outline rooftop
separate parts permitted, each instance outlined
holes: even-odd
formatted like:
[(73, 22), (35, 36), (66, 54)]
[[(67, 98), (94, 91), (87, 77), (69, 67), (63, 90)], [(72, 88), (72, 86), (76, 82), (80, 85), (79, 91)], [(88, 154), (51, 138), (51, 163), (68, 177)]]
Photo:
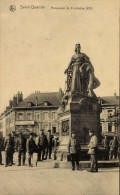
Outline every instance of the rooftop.
[(47, 102), (48, 104), (48, 106), (52, 106), (59, 107), (61, 103), (61, 96), (60, 92), (52, 92), (48, 93), (32, 93), (20, 103), (16, 106), (19, 107), (28, 107), (28, 101), (30, 104), (31, 102), (33, 106), (36, 106), (37, 103), (37, 106), (44, 106), (44, 102)]
[(105, 97), (101, 97), (98, 99), (102, 99), (102, 103), (100, 104), (105, 105), (119, 105), (120, 101), (120, 96), (103, 96)]

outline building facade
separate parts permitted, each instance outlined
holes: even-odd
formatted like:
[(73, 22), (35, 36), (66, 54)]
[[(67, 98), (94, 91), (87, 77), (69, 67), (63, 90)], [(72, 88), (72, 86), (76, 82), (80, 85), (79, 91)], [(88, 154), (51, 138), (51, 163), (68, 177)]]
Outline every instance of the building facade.
[(21, 131), (26, 134), (28, 132), (34, 132), (35, 134), (39, 134), (40, 129), (44, 129), (45, 133), (50, 129), (51, 130), (53, 135), (59, 135), (59, 123), (58, 108), (61, 103), (62, 91), (60, 88), (59, 92), (44, 93), (36, 92), (31, 94), (26, 98), (23, 101), (23, 95), (19, 102), (18, 99), (18, 93), (15, 97), (14, 95), (12, 102), (10, 99), (9, 106), (10, 107), (6, 107), (6, 111), (0, 115), (0, 131), (3, 137), (14, 131), (17, 133), (21, 132)]
[(102, 111), (100, 115), (100, 119), (101, 131), (103, 135), (109, 135), (114, 136), (112, 135), (117, 135), (119, 134), (120, 118), (119, 119), (120, 113), (120, 104), (119, 106), (120, 97), (116, 95), (116, 94), (115, 92), (114, 96), (108, 96), (99, 98), (99, 101), (102, 107)]
[[(61, 89), (60, 88), (59, 92), (44, 93), (36, 92), (31, 94), (26, 98), (23, 101), (23, 94), (19, 92), (16, 96), (14, 94), (13, 100), (9, 100), (9, 105), (4, 112), (0, 116), (0, 134), (4, 137), (13, 131), (17, 133), (21, 132), (25, 133), (34, 132), (35, 134), (39, 134), (39, 129), (44, 129), (45, 133), (50, 129), (51, 130), (53, 135), (59, 135), (60, 129), (60, 122), (58, 113), (58, 109), (61, 104), (61, 101), (63, 93)], [(102, 111), (100, 115), (101, 132), (104, 136), (106, 134), (111, 135), (118, 134), (119, 126), (120, 125), (119, 114), (120, 109), (119, 104), (119, 95), (118, 97), (115, 93), (114, 96), (102, 97), (99, 98), (99, 102), (102, 106)]]

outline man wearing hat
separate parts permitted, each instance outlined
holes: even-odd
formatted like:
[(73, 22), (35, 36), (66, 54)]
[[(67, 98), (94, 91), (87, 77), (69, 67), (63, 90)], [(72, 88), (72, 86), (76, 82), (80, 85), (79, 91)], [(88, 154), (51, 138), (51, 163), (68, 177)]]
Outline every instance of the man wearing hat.
[(105, 137), (102, 142), (103, 145), (106, 150), (109, 150), (109, 143), (107, 135), (105, 135)]
[(79, 141), (76, 136), (76, 132), (72, 132), (72, 134), (68, 144), (68, 156), (70, 153), (71, 158), (72, 168), (72, 170), (75, 170), (75, 163), (76, 161), (77, 169), (78, 171), (79, 169), (79, 157), (80, 149), (80, 145)]
[(26, 138), (23, 137), (22, 133), (20, 133), (19, 136), (17, 143), (18, 155), (18, 166), (21, 166), (21, 156), (22, 158), (22, 163), (24, 167), (25, 165), (26, 151)]
[(48, 130), (47, 137), (46, 135), (47, 139), (47, 143), (46, 154), (46, 160), (48, 156), (49, 153), (49, 159), (51, 159), (52, 150), (53, 144), (53, 135), (51, 134), (51, 130)]
[(34, 152), (35, 152), (36, 148), (36, 146), (35, 142), (33, 138), (33, 133), (30, 133), (30, 136), (27, 142), (27, 146), (28, 158), (29, 167), (32, 167), (31, 160), (32, 157)]
[(45, 150), (47, 146), (47, 139), (45, 133), (44, 135), (44, 131), (42, 128), (40, 131), (40, 135), (39, 136), (37, 145), (38, 149), (38, 152), (37, 161), (41, 161), (46, 159), (44, 157), (45, 153)]
[(12, 166), (12, 151), (11, 153), (12, 149), (12, 141), (11, 134), (8, 134), (8, 136), (6, 140), (5, 141), (5, 167), (9, 166), (8, 165)]
[(15, 137), (15, 132), (13, 130), (11, 137), (12, 143), (11, 154), (11, 158), (12, 164), (14, 164), (13, 161), (13, 157), (15, 150), (15, 139), (14, 135)]
[(97, 137), (98, 136), (94, 135), (94, 131), (93, 130), (89, 130), (90, 140), (90, 142), (88, 146), (89, 148), (88, 153), (90, 156), (90, 161), (91, 163), (90, 170), (87, 171), (91, 172), (98, 172), (98, 169), (97, 156), (98, 142)]
[(118, 146), (119, 146), (118, 141), (116, 136), (114, 136), (114, 137), (110, 142), (109, 147), (110, 145), (109, 159), (116, 159), (117, 158)]

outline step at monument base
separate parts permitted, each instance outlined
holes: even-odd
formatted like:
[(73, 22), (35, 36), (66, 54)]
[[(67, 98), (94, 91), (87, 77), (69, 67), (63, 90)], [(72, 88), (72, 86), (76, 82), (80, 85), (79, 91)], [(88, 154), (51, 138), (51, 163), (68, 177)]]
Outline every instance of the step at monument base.
[[(51, 160), (47, 161), (42, 161), (37, 163), (37, 167), (44, 168), (60, 168), (71, 169), (71, 162), (60, 161), (56, 160)], [(101, 168), (110, 168), (119, 167), (120, 165), (120, 164), (119, 160), (110, 160), (112, 161), (108, 160), (110, 161), (98, 161), (98, 167)], [(84, 169), (90, 168), (90, 161), (80, 161), (80, 167)]]

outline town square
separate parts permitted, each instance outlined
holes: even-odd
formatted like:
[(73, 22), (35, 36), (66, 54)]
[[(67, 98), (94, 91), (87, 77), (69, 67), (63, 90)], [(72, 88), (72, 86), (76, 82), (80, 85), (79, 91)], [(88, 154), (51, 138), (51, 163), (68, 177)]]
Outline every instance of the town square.
[(49, 0), (37, 2), (26, 0), (26, 2), (21, 1), (21, 5), (18, 1), (5, 2), (2, 0), (0, 2), (1, 19), (0, 54), (0, 140), (0, 195), (119, 195), (120, 140), (120, 106), (119, 83), (119, 53), (118, 26), (117, 22), (118, 18), (118, 1), (111, 0), (109, 4), (103, 0), (98, 1), (96, 0), (72, 1), (68, 0), (64, 1)]

